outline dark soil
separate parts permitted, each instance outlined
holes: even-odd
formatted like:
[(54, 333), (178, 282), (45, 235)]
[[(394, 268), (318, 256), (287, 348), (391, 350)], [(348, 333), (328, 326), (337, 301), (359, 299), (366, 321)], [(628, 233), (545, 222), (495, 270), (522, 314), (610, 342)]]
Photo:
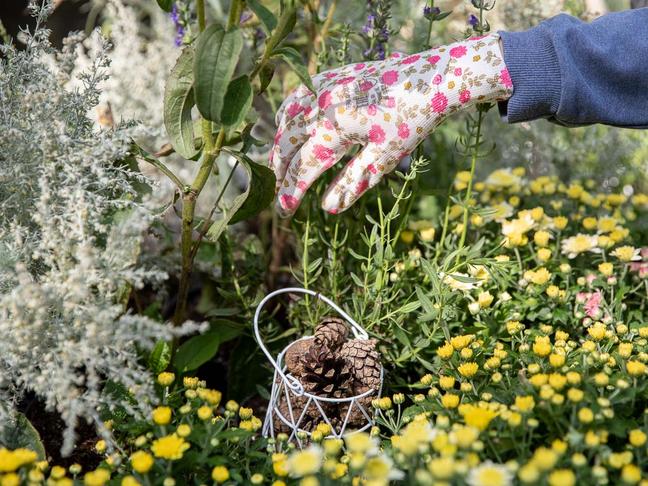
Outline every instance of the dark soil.
[(81, 464), (84, 470), (94, 469), (101, 462), (102, 457), (93, 450), (98, 438), (93, 427), (84, 421), (77, 426), (76, 430), (77, 440), (73, 452), (67, 457), (61, 456), (61, 448), (63, 444), (63, 433), (65, 429), (65, 425), (59, 414), (55, 411), (48, 411), (40, 400), (32, 396), (24, 399), (19, 408), (39, 433), (50, 463), (67, 467), (75, 463)]

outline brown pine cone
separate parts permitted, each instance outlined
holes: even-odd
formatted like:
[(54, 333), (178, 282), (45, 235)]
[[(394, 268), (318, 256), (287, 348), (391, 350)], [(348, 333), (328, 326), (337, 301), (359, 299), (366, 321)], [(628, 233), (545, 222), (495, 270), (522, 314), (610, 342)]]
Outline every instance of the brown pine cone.
[(304, 387), (305, 391), (317, 396), (340, 398), (346, 396), (352, 393), (353, 385), (353, 377), (350, 363), (344, 358), (333, 352), (325, 345), (321, 344), (315, 339), (311, 344), (307, 352), (302, 358), (301, 362), (302, 370), (301, 376), (298, 377)]
[[(353, 385), (353, 396), (367, 392), (369, 390), (374, 390), (374, 392), (363, 398), (358, 401), (370, 417), (372, 412), (371, 405), (371, 400), (377, 398), (381, 383), (381, 371), (382, 367), (380, 359), (380, 355), (375, 348), (377, 343), (375, 339), (366, 340), (360, 339), (354, 339), (348, 341), (342, 345), (339, 355), (349, 360), (353, 369), (354, 380)], [(366, 418), (362, 412), (354, 406), (349, 419), (349, 426), (363, 426), (366, 422)]]
[(314, 336), (315, 340), (324, 345), (328, 346), (332, 351), (336, 351), (347, 340), (349, 329), (345, 321), (339, 318), (329, 316), (322, 319), (315, 330)]
[(307, 338), (309, 339), (304, 339), (293, 342), (285, 352), (283, 360), (286, 367), (286, 372), (298, 379), (304, 371), (301, 362), (303, 357), (307, 352), (313, 342), (313, 338)]

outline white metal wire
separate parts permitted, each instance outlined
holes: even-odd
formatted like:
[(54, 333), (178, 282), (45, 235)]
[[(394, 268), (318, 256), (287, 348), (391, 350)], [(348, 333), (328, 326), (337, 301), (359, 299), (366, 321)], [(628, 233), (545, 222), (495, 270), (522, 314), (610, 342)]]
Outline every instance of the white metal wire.
[[(295, 293), (311, 295), (326, 303), (331, 307), (350, 324), (352, 332), (356, 339), (368, 339), (368, 334), (361, 326), (336, 304), (325, 296), (308, 289), (292, 287), (277, 290), (269, 294), (259, 303), (254, 316), (254, 331), (257, 342), (275, 370), (269, 404), (262, 430), (264, 436), (275, 436), (274, 424), (276, 419), (280, 421), (292, 431), (288, 440), (294, 440), (301, 448), (304, 444), (298, 433), (302, 432), (310, 437), (310, 431), (305, 430), (301, 426), (309, 411), (314, 407), (320, 414), (323, 422), (331, 426), (331, 437), (339, 438), (345, 434), (354, 407), (366, 418), (366, 423), (354, 432), (364, 431), (374, 424), (370, 413), (361, 402), (370, 395), (381, 396), (384, 370), (381, 365), (379, 390), (371, 390), (359, 395), (341, 398), (322, 397), (306, 392), (299, 380), (285, 371), (286, 367), (282, 364), (285, 353), (294, 342), (290, 344), (274, 359), (264, 344), (259, 331), (259, 316), (265, 304), (275, 296), (286, 293)], [(333, 403), (348, 407), (345, 418), (341, 425), (336, 429), (327, 415), (324, 405)], [(306, 398), (306, 404), (298, 417), (293, 410), (293, 400), (298, 397)], [(289, 417), (285, 417), (281, 412), (279, 406), (283, 397), (287, 405)], [(309, 339), (308, 335), (297, 340)]]

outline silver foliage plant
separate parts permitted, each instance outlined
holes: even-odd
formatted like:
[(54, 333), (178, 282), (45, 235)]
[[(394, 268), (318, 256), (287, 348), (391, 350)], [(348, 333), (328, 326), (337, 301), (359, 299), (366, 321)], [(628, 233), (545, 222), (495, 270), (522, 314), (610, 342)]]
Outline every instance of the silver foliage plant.
[[(163, 273), (136, 265), (141, 240), (153, 215), (147, 203), (138, 203), (133, 183), (145, 181), (121, 162), (126, 157), (134, 128), (125, 125), (112, 130), (97, 130), (87, 115), (98, 103), (100, 85), (109, 62), (105, 54), (99, 55), (84, 73), (79, 75), (78, 89), (69, 89), (78, 38), (69, 38), (63, 50), (55, 54), (48, 43), (48, 32), (41, 26), (51, 7), (31, 7), (39, 23), (33, 33), (23, 32), (26, 48), (21, 51), (7, 45), (2, 47), (4, 57), (0, 65), (0, 337), (0, 424), (7, 423), (13, 409), (25, 392), (33, 392), (50, 408), (58, 410), (66, 424), (63, 453), (70, 453), (74, 444), (74, 429), (82, 418), (97, 425), (99, 432), (107, 436), (99, 417), (100, 409), (122, 407), (134, 415), (148, 414), (152, 395), (150, 373), (142, 366), (138, 351), (151, 348), (158, 339), (171, 339), (172, 328), (125, 310), (123, 299), (130, 285), (136, 287), (165, 278)], [(116, 383), (129, 392), (121, 397), (106, 392), (106, 383)], [(56, 55), (56, 69), (44, 60), (50, 55)], [(178, 332), (194, 331), (197, 325), (188, 324)]]

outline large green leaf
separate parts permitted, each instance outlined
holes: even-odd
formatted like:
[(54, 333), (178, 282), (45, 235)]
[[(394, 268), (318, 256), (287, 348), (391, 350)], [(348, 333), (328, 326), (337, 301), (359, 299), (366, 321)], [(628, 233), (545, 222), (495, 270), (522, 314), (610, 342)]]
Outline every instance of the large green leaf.
[(297, 75), (305, 86), (308, 87), (311, 92), (315, 93), (316, 91), (309, 73), (303, 62), (301, 55), (294, 48), (288, 47), (281, 47), (273, 51), (272, 57), (279, 58), (285, 61)]
[(243, 153), (228, 150), (227, 152), (238, 160), (238, 161), (245, 169), (248, 175), (248, 185), (243, 193), (235, 197), (231, 204), (223, 213), (221, 219), (215, 222), (210, 228), (207, 234), (207, 238), (211, 241), (215, 242), (219, 238), (226, 226), (249, 218), (257, 214), (270, 205), (274, 197), (275, 183), (275, 176), (273, 171), (267, 167), (261, 165), (254, 162)]
[(185, 372), (195, 370), (215, 356), (219, 348), (221, 341), (220, 332), (209, 332), (193, 337), (184, 342), (177, 350), (174, 360), (174, 365), (177, 370), (181, 372)]
[(259, 2), (258, 0), (247, 0), (246, 3), (247, 7), (258, 17), (262, 24), (266, 33), (268, 34), (277, 27), (277, 20), (273, 13)]
[(0, 427), (0, 445), (8, 449), (27, 448), (37, 453), (39, 460), (44, 460), (46, 456), (45, 450), (38, 432), (24, 415), (20, 413), (14, 413), (16, 414)]
[(157, 0), (158, 6), (163, 10), (169, 13), (172, 9), (173, 4), (173, 0)]
[(194, 104), (193, 77), (194, 54), (193, 47), (189, 46), (184, 49), (180, 55), (167, 80), (164, 99), (164, 123), (171, 142), (176, 152), (190, 160), (197, 152), (194, 141), (195, 137), (191, 115), (191, 111)]
[(220, 122), (221, 114), (224, 104), (225, 96), (241, 52), (243, 45), (242, 35), (238, 29), (234, 29), (227, 32), (217, 24), (213, 24), (198, 36), (194, 61), (194, 89), (197, 107), (203, 117), (216, 122)]
[(221, 113), (221, 121), (224, 126), (235, 128), (243, 122), (247, 113), (252, 105), (253, 94), (253, 90), (247, 75), (243, 75), (231, 81), (228, 87), (225, 98), (226, 102)]

